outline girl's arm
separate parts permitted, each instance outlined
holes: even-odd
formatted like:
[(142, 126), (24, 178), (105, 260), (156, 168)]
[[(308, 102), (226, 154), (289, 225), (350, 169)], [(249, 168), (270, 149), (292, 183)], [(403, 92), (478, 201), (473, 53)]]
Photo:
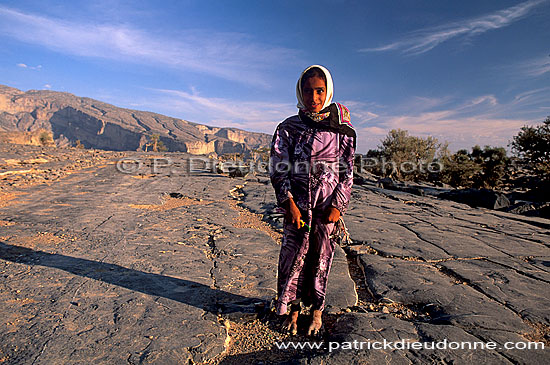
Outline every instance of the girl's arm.
[(286, 210), (286, 218), (290, 224), (296, 225), (298, 229), (301, 228), (301, 214), (293, 199), (290, 189), (290, 170), (292, 166), (290, 162), (290, 137), (288, 132), (280, 124), (276, 130), (272, 140), (270, 156), (270, 176), (271, 182), (275, 190), (278, 205), (282, 207)]
[(285, 202), (288, 204), (287, 200), (292, 197), (290, 190), (290, 172), (291, 168), (290, 157), (290, 137), (288, 131), (280, 124), (277, 128), (272, 139), (269, 165), (270, 179), (275, 191), (278, 205), (282, 207), (286, 206)]
[(341, 135), (340, 138), (343, 138), (340, 147), (339, 170), (339, 182), (335, 188), (331, 204), (334, 207), (342, 214), (344, 214), (348, 206), (351, 194), (351, 190), (353, 183), (353, 167), (355, 151), (353, 137), (345, 135)]

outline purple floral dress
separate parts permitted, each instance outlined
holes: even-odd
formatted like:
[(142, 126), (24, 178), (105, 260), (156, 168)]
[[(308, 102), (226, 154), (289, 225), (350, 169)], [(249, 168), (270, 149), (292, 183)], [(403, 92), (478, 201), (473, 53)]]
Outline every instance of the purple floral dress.
[[(292, 116), (278, 125), (274, 135), (271, 147), (270, 170), (271, 181), (276, 193), (277, 201), (280, 206), (291, 196), (302, 213), (302, 219), (312, 228), (310, 233), (305, 228), (299, 229), (285, 220), (283, 232), (283, 240), (279, 258), (278, 271), (278, 287), (277, 314), (286, 314), (289, 303), (300, 298), (306, 306), (312, 305), (313, 309), (323, 310), (325, 305), (326, 285), (333, 257), (335, 241), (330, 237), (335, 223), (324, 223), (322, 219), (326, 208), (333, 206), (343, 214), (346, 210), (349, 202), (353, 181), (354, 137), (337, 132), (329, 127), (328, 121), (324, 120), (319, 122), (305, 121), (298, 116)], [(337, 104), (340, 123), (349, 123), (349, 112), (343, 105)]]

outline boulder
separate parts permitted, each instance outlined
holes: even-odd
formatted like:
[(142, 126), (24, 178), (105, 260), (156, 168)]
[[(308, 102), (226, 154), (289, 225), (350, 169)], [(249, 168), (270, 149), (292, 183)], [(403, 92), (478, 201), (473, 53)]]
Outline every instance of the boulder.
[(438, 195), (439, 198), (450, 200), (460, 203), (466, 204), (472, 207), (481, 207), (491, 209), (500, 209), (508, 207), (510, 203), (509, 199), (503, 194), (487, 189), (459, 189), (443, 193)]
[(236, 166), (234, 167), (230, 167), (228, 168), (228, 172), (230, 177), (244, 177), (248, 174), (250, 170), (248, 166)]
[(377, 181), (377, 186), (384, 189), (388, 189), (393, 190), (397, 188), (396, 183), (394, 180), (388, 177), (384, 177), (386, 178), (382, 178)]

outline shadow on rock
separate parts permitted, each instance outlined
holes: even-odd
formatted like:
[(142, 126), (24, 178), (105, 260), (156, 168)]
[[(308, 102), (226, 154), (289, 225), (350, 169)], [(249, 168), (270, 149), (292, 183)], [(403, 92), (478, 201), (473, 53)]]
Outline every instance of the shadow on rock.
[(150, 295), (164, 297), (214, 313), (245, 313), (254, 312), (256, 305), (265, 303), (266, 299), (250, 298), (211, 288), (203, 284), (183, 279), (135, 270), (114, 264), (99, 262), (91, 260), (33, 250), (25, 247), (10, 245), (0, 242), (0, 259), (23, 264), (44, 266), (59, 269), (77, 275), (93, 279)]

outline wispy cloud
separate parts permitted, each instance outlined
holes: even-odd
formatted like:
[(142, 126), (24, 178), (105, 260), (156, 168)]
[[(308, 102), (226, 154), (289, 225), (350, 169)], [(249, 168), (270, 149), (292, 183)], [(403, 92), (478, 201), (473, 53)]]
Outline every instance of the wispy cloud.
[(373, 103), (367, 103), (350, 100), (346, 100), (341, 102), (352, 111), (353, 109), (352, 117), (353, 123), (358, 124), (363, 124), (380, 116), (370, 110), (376, 107), (381, 107)]
[[(296, 108), (291, 104), (253, 101), (245, 102), (228, 98), (220, 98), (203, 96), (197, 90), (193, 89), (189, 92), (177, 90), (153, 89), (160, 96), (149, 99), (152, 107), (165, 110), (172, 115), (184, 115), (187, 120), (214, 126), (233, 127), (272, 134), (277, 124), (289, 116), (297, 112)], [(148, 106), (144, 104), (139, 107)]]
[(130, 25), (111, 24), (79, 23), (31, 14), (0, 6), (0, 34), (25, 42), (42, 46), (65, 54), (119, 60), (127, 62), (136, 62), (163, 67), (168, 66), (178, 69), (199, 72), (242, 83), (268, 86), (267, 70), (273, 69), (283, 61), (287, 63), (297, 61), (300, 52), (292, 49), (261, 44), (248, 35), (239, 33), (223, 33), (211, 31), (188, 30), (171, 36), (154, 34)]
[(550, 72), (550, 54), (541, 56), (531, 60), (524, 62), (520, 65), (520, 69), (522, 74), (532, 77), (536, 77), (544, 75)]
[(26, 64), (23, 63), (19, 63), (15, 66), (22, 68), (34, 70), (39, 70), (43, 67), (40, 65), (34, 66), (30, 66)]
[(525, 17), (538, 5), (548, 0), (530, 0), (515, 6), (489, 14), (461, 21), (443, 25), (433, 28), (415, 31), (411, 35), (392, 43), (383, 46), (372, 48), (364, 48), (358, 51), (363, 52), (400, 51), (407, 54), (411, 54), (415, 55), (424, 53), (429, 51), (446, 41), (456, 38), (471, 38), (489, 31), (505, 27)]

